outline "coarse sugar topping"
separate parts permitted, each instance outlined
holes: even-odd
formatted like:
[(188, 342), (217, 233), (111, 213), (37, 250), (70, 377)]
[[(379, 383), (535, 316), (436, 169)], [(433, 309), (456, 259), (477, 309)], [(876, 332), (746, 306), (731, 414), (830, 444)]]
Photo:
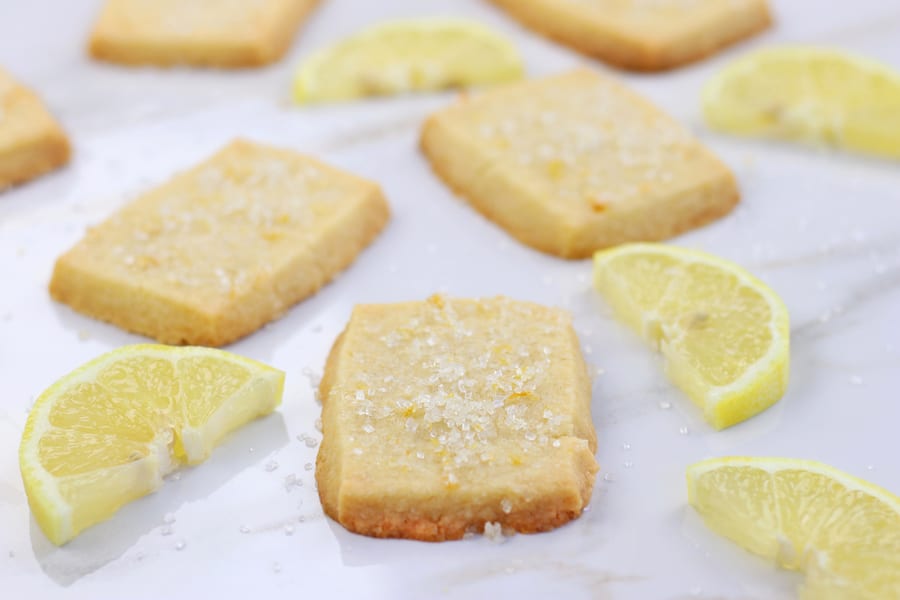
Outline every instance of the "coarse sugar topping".
[(567, 74), (488, 92), (460, 105), (450, 113), (457, 123), (474, 132), (480, 153), (487, 162), (499, 165), (518, 179), (540, 188), (542, 196), (580, 213), (601, 213), (616, 204), (635, 201), (657, 194), (666, 194), (689, 173), (707, 165), (710, 159), (700, 145), (684, 127), (664, 113), (611, 79), (582, 71)]
[(309, 246), (317, 235), (321, 235), (321, 224), (361, 196), (361, 183), (297, 154), (246, 142), (235, 142), (203, 164), (146, 193), (115, 214), (106, 222), (90, 230), (82, 243), (91, 247), (92, 260), (104, 262), (103, 268), (127, 278), (137, 278), (162, 290), (195, 296), (202, 293), (217, 298), (240, 294), (270, 276), (289, 257)]
[(521, 466), (537, 454), (553, 452), (560, 437), (572, 435), (572, 415), (567, 413), (561, 389), (555, 382), (560, 365), (572, 360), (572, 344), (565, 331), (571, 326), (566, 312), (502, 298), (479, 300), (452, 300), (435, 295), (426, 302), (406, 304), (397, 313), (375, 316), (358, 323), (376, 358), (353, 363), (353, 375), (329, 393), (331, 398), (338, 394), (347, 408), (354, 431), (349, 443), (354, 456), (387, 455), (396, 463), (438, 465), (446, 488), (457, 487), (470, 469), (486, 465)]

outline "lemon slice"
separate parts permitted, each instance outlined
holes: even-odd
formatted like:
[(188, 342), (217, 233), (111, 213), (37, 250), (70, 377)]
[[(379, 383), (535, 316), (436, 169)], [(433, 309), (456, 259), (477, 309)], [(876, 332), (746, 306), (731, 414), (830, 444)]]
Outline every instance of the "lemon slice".
[(523, 76), (523, 65), (516, 48), (507, 40), (478, 23), (452, 19), (416, 19), (394, 21), (368, 28), (332, 46), (316, 52), (299, 67), (295, 78), (293, 92), (297, 103), (311, 103), (341, 101), (373, 96), (493, 84), (519, 79)]
[(882, 157), (900, 158), (900, 74), (879, 63), (847, 53), (826, 49), (802, 47), (783, 47), (755, 52), (736, 61), (712, 79), (704, 89), (703, 102), (706, 119), (713, 128), (733, 134), (794, 140), (820, 145), (831, 145)]
[(785, 306), (774, 292), (739, 266), (705, 253), (659, 244), (627, 244), (596, 253), (594, 257), (594, 283), (618, 316), (657, 347), (665, 357), (667, 374), (704, 412), (705, 418), (718, 430), (751, 417), (772, 405), (785, 393), (788, 377), (789, 353), (789, 319)]
[(878, 487), (817, 462), (787, 459), (730, 457), (708, 460), (693, 465), (687, 469), (688, 499), (710, 528), (752, 552), (774, 560), (783, 568), (804, 570), (807, 576), (802, 596), (812, 599), (877, 599), (900, 598), (900, 499)]
[(224, 435), (258, 416), (270, 413), (281, 400), (284, 373), (265, 365), (224, 351), (205, 348), (138, 345), (126, 346), (96, 358), (57, 381), (38, 398), (30, 412), (20, 446), (20, 466), (27, 498), (38, 524), (54, 544), (64, 544), (86, 528), (110, 517), (119, 507), (160, 487), (163, 476), (183, 464), (196, 464), (205, 460)]

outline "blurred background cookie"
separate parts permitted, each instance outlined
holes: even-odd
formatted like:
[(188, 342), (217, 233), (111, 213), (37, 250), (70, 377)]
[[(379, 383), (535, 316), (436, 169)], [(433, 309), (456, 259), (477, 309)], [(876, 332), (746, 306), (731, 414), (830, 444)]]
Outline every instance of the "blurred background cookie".
[(288, 48), (298, 28), (317, 4), (319, 0), (107, 0), (100, 14), (90, 38), (89, 51), (94, 58), (131, 65), (148, 64), (166, 66), (179, 64), (222, 67), (248, 67), (264, 65), (278, 60)]
[(16, 81), (0, 67), (0, 191), (9, 186), (26, 181), (66, 164), (70, 157), (70, 145), (66, 135), (60, 126), (47, 110), (36, 94)]

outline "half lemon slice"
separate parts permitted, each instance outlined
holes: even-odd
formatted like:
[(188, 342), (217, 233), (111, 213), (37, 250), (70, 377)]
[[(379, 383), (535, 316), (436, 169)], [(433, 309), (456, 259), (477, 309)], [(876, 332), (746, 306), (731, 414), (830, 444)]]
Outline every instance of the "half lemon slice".
[(736, 424), (766, 409), (782, 397), (787, 387), (789, 364), (789, 321), (787, 309), (775, 292), (737, 265), (705, 253), (662, 244), (638, 243), (624, 245), (596, 253), (594, 257), (594, 283), (617, 315), (663, 353), (667, 375), (702, 409), (708, 422), (718, 429)]
[(900, 499), (879, 487), (817, 462), (777, 458), (730, 457), (707, 460), (691, 466), (687, 471), (688, 499), (710, 528), (752, 552), (773, 560), (782, 568), (805, 571), (807, 577), (800, 596), (813, 600), (844, 599), (865, 600), (900, 598)]
[(900, 159), (900, 74), (879, 63), (841, 51), (810, 47), (784, 47), (758, 51), (737, 60), (708, 82), (703, 93), (703, 107), (706, 119), (713, 128), (733, 134), (802, 141), (818, 145), (830, 145), (882, 157)]
[(301, 64), (295, 76), (293, 91), (295, 101), (299, 103), (319, 103), (351, 100), (371, 96), (382, 96), (413, 92), (494, 84), (519, 79), (523, 76), (523, 66), (517, 50), (509, 41), (478, 23), (452, 19), (416, 19), (389, 22), (368, 28), (334, 45), (318, 51)]
[(253, 419), (271, 412), (281, 401), (284, 373), (252, 360), (220, 350), (195, 347), (173, 347), (158, 345), (126, 346), (96, 358), (57, 381), (38, 398), (29, 415), (21, 441), (19, 459), (26, 494), (36, 520), (49, 539), (57, 545), (64, 544), (86, 528), (110, 517), (123, 505), (160, 487), (163, 476), (182, 465), (202, 463), (226, 434)]

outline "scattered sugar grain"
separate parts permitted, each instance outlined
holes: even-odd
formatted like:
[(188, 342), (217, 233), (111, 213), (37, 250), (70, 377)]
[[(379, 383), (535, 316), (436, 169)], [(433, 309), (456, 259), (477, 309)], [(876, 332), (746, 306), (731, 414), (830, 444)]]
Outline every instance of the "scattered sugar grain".
[(318, 439), (311, 435), (306, 433), (301, 433), (296, 436), (296, 439), (304, 443), (306, 447), (310, 448), (314, 448), (319, 444)]
[[(309, 367), (305, 367), (301, 370), (301, 374), (306, 377), (311, 387), (318, 388), (319, 384), (321, 380), (321, 375)], [(321, 324), (319, 327), (321, 331)]]
[(493, 543), (499, 544), (505, 542), (505, 537), (503, 533), (502, 526), (499, 522), (495, 523), (491, 522), (486, 522), (484, 528), (484, 536)]
[(294, 487), (303, 487), (303, 481), (296, 474), (292, 473), (285, 477), (284, 482), (284, 487), (286, 491), (290, 492)]

